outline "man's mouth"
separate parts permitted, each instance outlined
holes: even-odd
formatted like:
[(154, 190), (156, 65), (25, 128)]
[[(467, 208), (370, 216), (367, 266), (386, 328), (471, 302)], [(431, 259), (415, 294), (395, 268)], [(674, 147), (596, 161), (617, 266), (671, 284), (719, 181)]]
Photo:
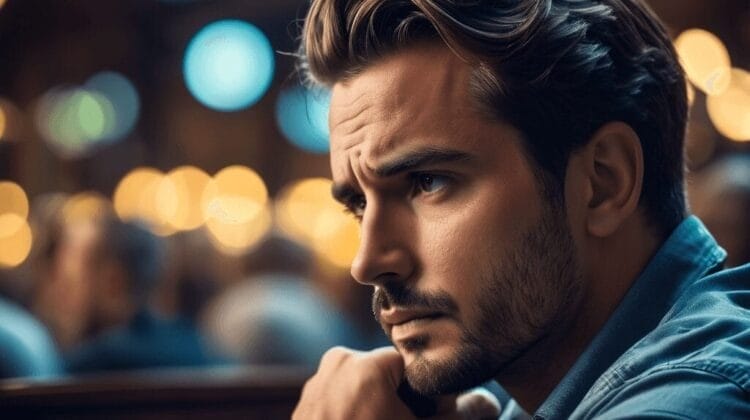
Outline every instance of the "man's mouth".
[(444, 314), (428, 309), (391, 308), (388, 310), (381, 310), (378, 318), (381, 323), (391, 327), (405, 325), (409, 323), (414, 323), (420, 321), (427, 321), (436, 319), (444, 316)]

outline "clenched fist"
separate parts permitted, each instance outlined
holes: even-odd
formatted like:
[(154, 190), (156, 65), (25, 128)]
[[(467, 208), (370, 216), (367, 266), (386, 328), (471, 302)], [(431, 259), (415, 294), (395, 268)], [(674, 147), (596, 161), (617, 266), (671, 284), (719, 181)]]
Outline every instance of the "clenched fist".
[[(329, 350), (323, 357), (317, 372), (305, 385), (302, 395), (293, 415), (293, 420), (349, 420), (412, 419), (416, 418), (411, 409), (399, 397), (399, 387), (403, 381), (404, 363), (399, 353), (393, 347), (386, 347), (367, 352), (360, 352), (340, 347), (336, 347)], [(500, 412), (499, 402), (489, 392), (473, 391), (457, 396), (444, 396), (435, 401), (436, 410), (433, 419), (448, 420), (496, 418)]]

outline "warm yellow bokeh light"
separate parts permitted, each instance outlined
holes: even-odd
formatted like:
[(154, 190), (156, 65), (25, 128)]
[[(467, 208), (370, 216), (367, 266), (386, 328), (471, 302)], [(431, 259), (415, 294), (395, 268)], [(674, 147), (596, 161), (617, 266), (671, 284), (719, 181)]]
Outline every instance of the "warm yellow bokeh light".
[(709, 96), (707, 99), (707, 111), (712, 122), (718, 131), (727, 138), (737, 141), (750, 141), (750, 73), (740, 69), (732, 69), (731, 84), (724, 92), (716, 96)]
[(686, 80), (686, 88), (688, 104), (688, 107), (692, 106), (694, 102), (695, 98), (695, 90), (690, 83), (689, 80)]
[(206, 219), (218, 219), (221, 223), (238, 224), (244, 223), (254, 218), (259, 211), (264, 208), (268, 200), (268, 194), (265, 184), (260, 176), (253, 170), (243, 166), (235, 165), (223, 169), (215, 175), (203, 193), (202, 204)]
[(724, 91), (729, 85), (731, 77), (730, 73), (731, 63), (727, 49), (719, 38), (710, 32), (700, 29), (690, 29), (681, 33), (675, 41), (675, 46), (681, 62), (690, 81), (699, 89), (709, 95), (717, 95)]
[(331, 202), (335, 202), (331, 197), (331, 181), (323, 178), (312, 178), (299, 181), (284, 189), (279, 196), (276, 206), (275, 213), (277, 223), (280, 229), (291, 237), (303, 243), (309, 244), (312, 239), (314, 227), (313, 223), (319, 215), (331, 206)]
[[(2, 140), (5, 134), (6, 128), (6, 124), (7, 118), (6, 113), (3, 107), (1, 105), (0, 107), (0, 140)], [(1, 8), (1, 3), (0, 6)]]
[(209, 218), (206, 222), (206, 227), (209, 233), (209, 237), (216, 247), (216, 248), (225, 253), (232, 255), (238, 255), (246, 252), (254, 246), (258, 244), (268, 232), (272, 225), (272, 218), (270, 209), (266, 206), (263, 206), (251, 217), (240, 223), (236, 223), (220, 218)]
[(125, 221), (132, 220), (140, 220), (147, 223), (150, 229), (157, 235), (165, 236), (174, 233), (175, 229), (165, 222), (161, 216), (164, 211), (160, 211), (159, 206), (169, 207), (168, 202), (170, 198), (174, 198), (174, 194), (168, 194), (168, 188), (163, 187), (165, 177), (163, 173), (157, 169), (146, 167), (139, 167), (128, 173), (120, 182), (116, 188), (113, 198), (114, 208), (119, 218)]
[(25, 220), (28, 216), (29, 204), (27, 196), (24, 190), (17, 184), (11, 181), (0, 181), (0, 215), (7, 213), (15, 214)]
[(340, 212), (336, 213), (327, 213), (319, 218), (314, 235), (313, 249), (327, 261), (337, 267), (342, 269), (350, 267), (359, 247), (360, 239), (360, 228), (356, 220), (349, 215)]
[(10, 213), (0, 214), (0, 268), (11, 268), (20, 265), (28, 256), (30, 252), (32, 244), (32, 233), (30, 227), (25, 219), (16, 214)]
[(211, 179), (203, 170), (192, 166), (181, 166), (169, 172), (160, 186), (157, 198), (159, 203), (157, 207), (161, 218), (176, 230), (190, 230), (195, 229), (203, 225), (206, 219), (202, 204), (202, 197)]
[(62, 209), (62, 217), (64, 222), (70, 224), (82, 221), (96, 221), (105, 218), (110, 212), (112, 208), (111, 204), (107, 198), (96, 192), (87, 191), (75, 195), (67, 199)]
[(316, 255), (337, 268), (345, 268), (349, 267), (357, 251), (359, 244), (359, 227), (356, 221), (352, 216), (345, 213), (343, 207), (331, 197), (331, 181), (323, 178), (315, 178), (300, 181), (285, 189), (278, 200), (276, 211), (277, 223), (281, 230), (293, 238), (310, 247), (315, 251)]

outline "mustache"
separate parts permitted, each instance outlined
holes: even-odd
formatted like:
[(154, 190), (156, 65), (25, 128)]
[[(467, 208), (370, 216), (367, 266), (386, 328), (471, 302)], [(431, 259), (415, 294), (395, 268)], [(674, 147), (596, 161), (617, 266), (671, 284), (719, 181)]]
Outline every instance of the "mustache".
[(424, 292), (418, 291), (399, 283), (389, 283), (375, 287), (372, 298), (372, 312), (377, 321), (380, 322), (380, 314), (381, 310), (386, 310), (393, 306), (404, 307), (404, 308), (415, 307), (432, 310), (444, 314), (451, 314), (457, 312), (457, 305), (453, 299), (445, 292)]

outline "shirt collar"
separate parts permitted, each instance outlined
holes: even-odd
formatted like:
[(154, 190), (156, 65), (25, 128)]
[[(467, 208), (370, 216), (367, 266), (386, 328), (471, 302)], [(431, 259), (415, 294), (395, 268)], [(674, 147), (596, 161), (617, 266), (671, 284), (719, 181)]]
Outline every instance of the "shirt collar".
[[(720, 248), (698, 218), (690, 215), (675, 229), (633, 284), (606, 323), (562, 380), (535, 413), (534, 418), (539, 419), (567, 418), (575, 409), (591, 386), (617, 358), (649, 332), (655, 328), (684, 288), (688, 286), (722, 263), (726, 256), (725, 251)], [(650, 308), (647, 313), (643, 308)]]

